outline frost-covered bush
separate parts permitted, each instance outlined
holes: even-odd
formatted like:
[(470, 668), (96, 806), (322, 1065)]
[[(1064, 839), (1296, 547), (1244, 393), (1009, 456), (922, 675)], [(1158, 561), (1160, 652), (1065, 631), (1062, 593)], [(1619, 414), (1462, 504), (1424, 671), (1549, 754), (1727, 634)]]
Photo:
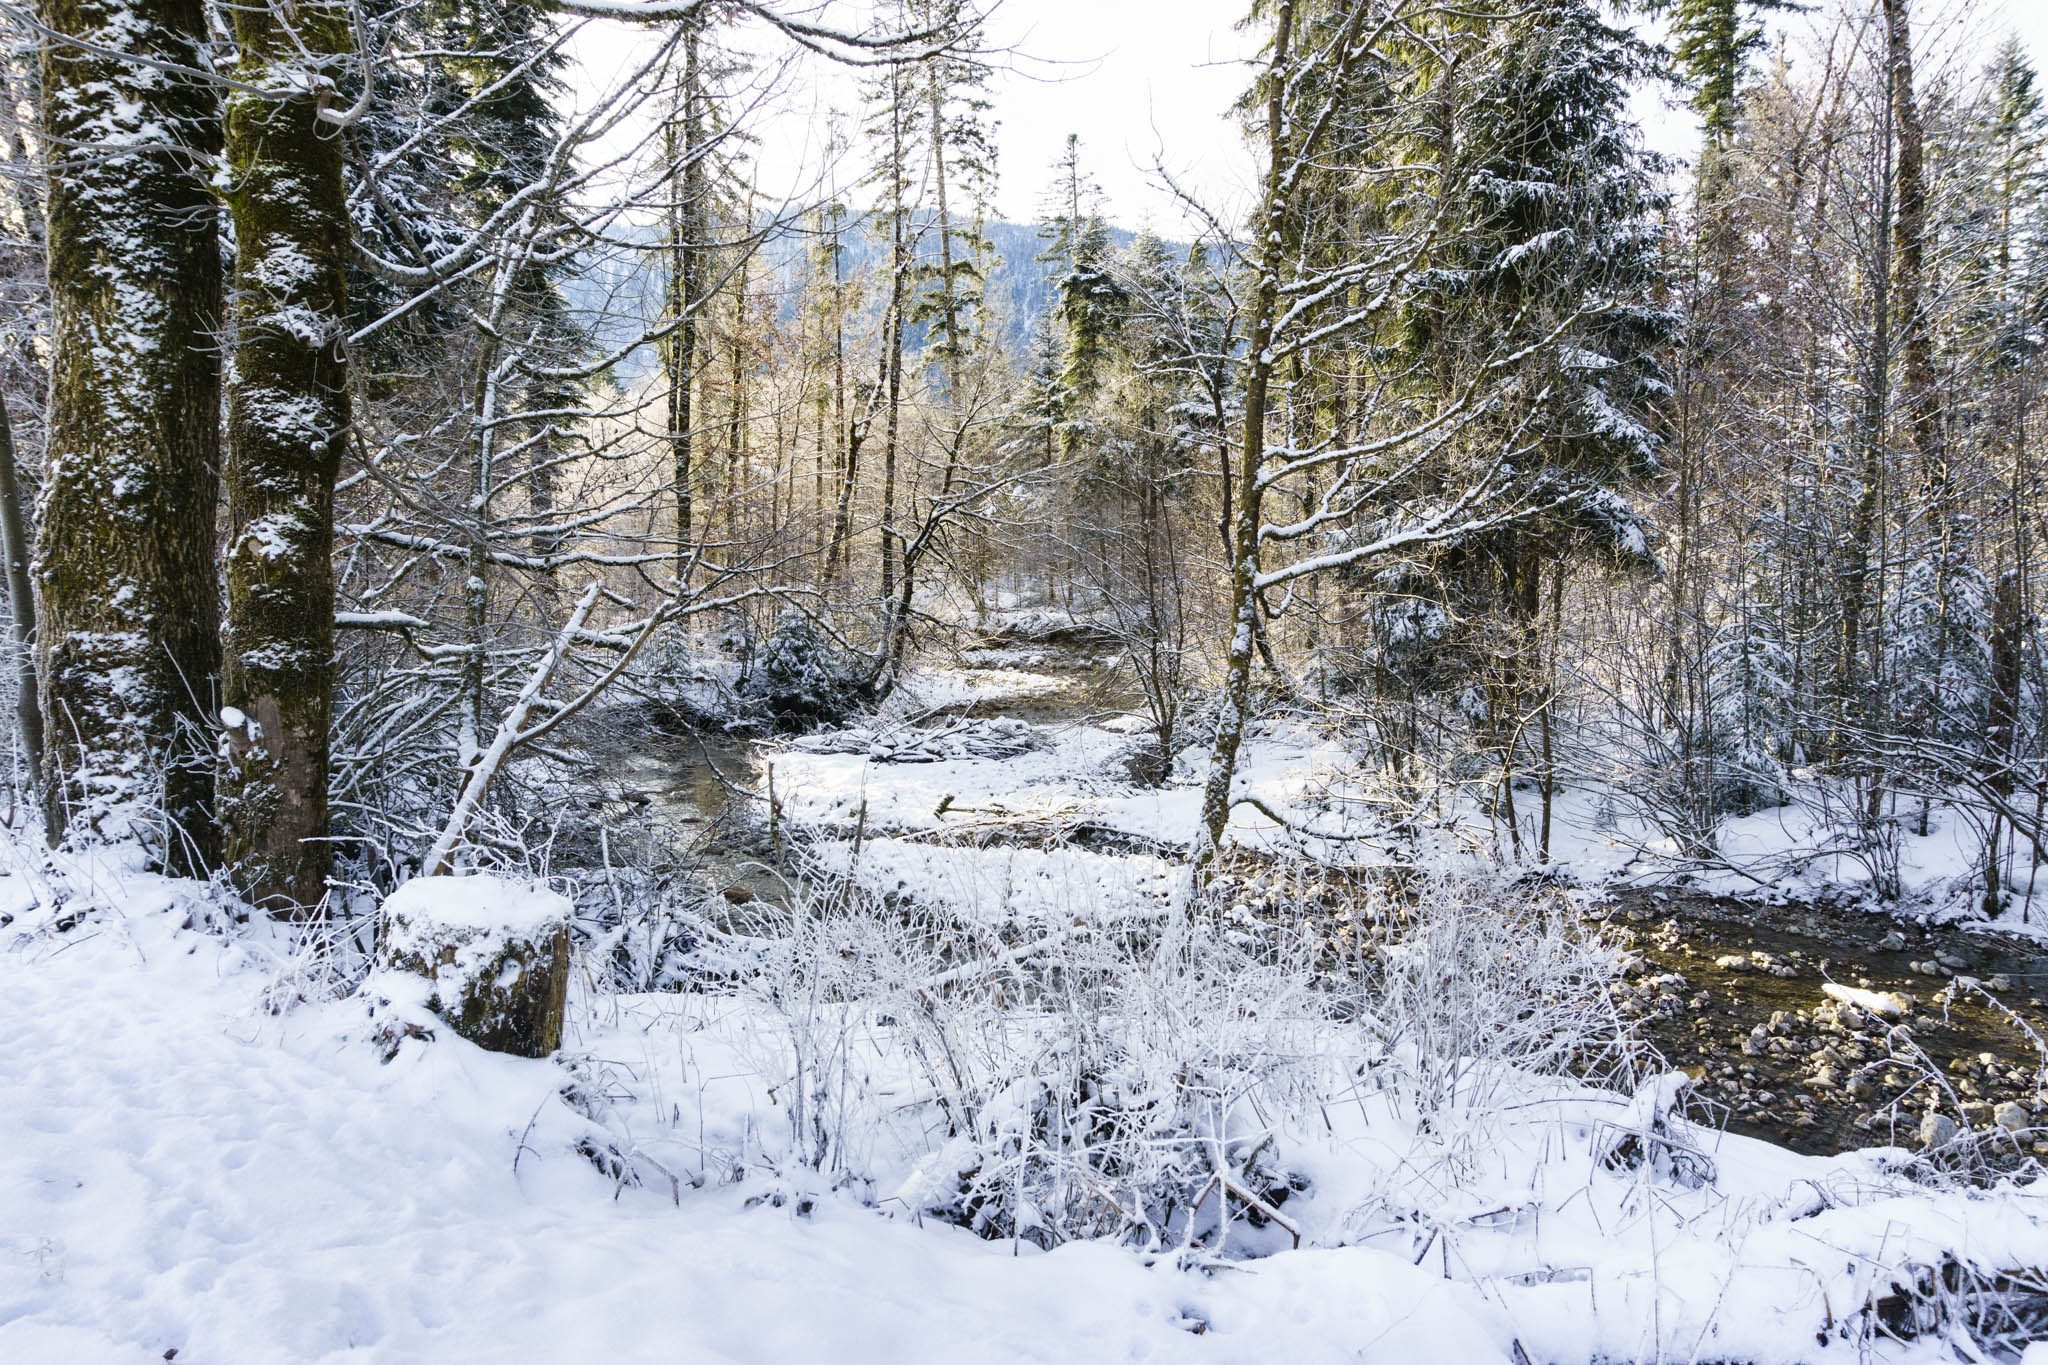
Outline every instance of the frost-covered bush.
[(1214, 1250), (1275, 1248), (1293, 1233), (1283, 1206), (1306, 1182), (1286, 1168), (1284, 1142), (1290, 1126), (1312, 1107), (1330, 1022), (1299, 958), (1245, 953), (1209, 927), (1175, 926), (1143, 946), (1110, 934), (1071, 939), (1014, 979), (1039, 991), (1042, 1007), (996, 1023), (970, 999), (920, 1008), (916, 1054), (939, 1085), (948, 1139), (914, 1170), (897, 1195), (909, 1206), (959, 1222), (986, 1237), (1015, 1237), (1047, 1247), (1077, 1237), (1113, 1237), (1152, 1248), (1200, 1241)]
[(810, 618), (790, 612), (780, 619), (738, 687), (742, 698), (766, 711), (778, 726), (805, 727), (842, 719), (873, 699), (873, 687), (862, 661), (835, 641)]
[(1514, 885), (1495, 878), (1433, 876), (1404, 891), (1401, 911), (1379, 917), (1389, 926), (1358, 972), (1359, 1005), (1381, 1042), (1380, 1083), (1423, 1130), (1448, 1136), (1468, 1130), (1530, 1076), (1590, 1079), (1633, 1089), (1648, 1059), (1629, 1034), (1612, 992), (1621, 972), (1618, 958), (1587, 929), (1569, 901), (1555, 889)]
[(790, 1115), (792, 1164), (834, 1181), (860, 1171), (880, 1128), (908, 1123), (930, 1141), (885, 1201), (910, 1213), (953, 1221), (989, 1238), (1017, 1238), (1047, 1247), (1077, 1238), (1110, 1237), (1145, 1246), (1268, 1243), (1289, 1237), (1282, 1207), (1294, 1189), (1280, 1146), (1283, 1130), (1309, 1111), (1329, 1033), (1324, 997), (1310, 989), (1305, 952), (1245, 948), (1218, 930), (1144, 913), (1021, 930), (1023, 941), (939, 917), (912, 917), (842, 885), (820, 889), (788, 910), (766, 910), (748, 929), (764, 947), (762, 969), (747, 988), (780, 1021), (781, 1077), (775, 1087)]

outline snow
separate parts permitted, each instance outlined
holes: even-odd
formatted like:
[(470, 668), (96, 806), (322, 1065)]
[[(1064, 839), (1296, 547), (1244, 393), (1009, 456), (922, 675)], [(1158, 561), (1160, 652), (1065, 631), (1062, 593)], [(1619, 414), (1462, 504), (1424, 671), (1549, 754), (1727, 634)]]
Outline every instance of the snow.
[(1827, 997), (1836, 1001), (1856, 1006), (1876, 1016), (1887, 1019), (1902, 1019), (1910, 1014), (1910, 1004), (1905, 998), (1893, 992), (1882, 992), (1845, 986), (1838, 983), (1824, 983), (1823, 990)]
[[(1877, 1332), (1869, 1304), (1948, 1262), (1987, 1275), (2048, 1265), (2048, 1197), (2036, 1185), (1921, 1183), (1897, 1149), (1810, 1158), (1694, 1123), (1683, 1074), (1652, 1074), (1631, 1096), (1508, 1065), (1489, 1014), (1514, 1002), (1447, 998), (1462, 986), (1413, 939), (1376, 995), (1321, 1013), (1288, 996), (1284, 974), (1231, 978), (1218, 960), (1178, 975), (1086, 956), (1131, 942), (1125, 926), (1179, 914), (1176, 844), (1192, 835), (1203, 773), (1199, 751), (1179, 755), (1167, 787), (1139, 787), (1124, 770), (1132, 722), (1037, 726), (1039, 744), (1010, 755), (899, 763), (789, 743), (770, 752), (785, 819), (827, 870), (874, 894), (875, 913), (744, 907), (757, 938), (727, 941), (726, 984), (666, 994), (596, 994), (603, 940), (578, 950), (563, 1051), (538, 1062), (485, 1053), (451, 1033), (380, 1039), (382, 975), (357, 986), (316, 934), (227, 916), (217, 888), (142, 874), (131, 851), (53, 858), (16, 835), (0, 850), (0, 1360), (424, 1360), (1369, 1362), (1690, 1359), (1910, 1363), (1957, 1358), (1937, 1334), (1902, 1343)], [(1025, 1240), (984, 1240), (939, 1217), (982, 1152), (943, 1118), (941, 1085), (980, 1087), (983, 1129), (1007, 1142), (1030, 1130), (1033, 1098), (1072, 1066), (1128, 1114), (1171, 1102), (1189, 1067), (1204, 1068), (1221, 1139), (1258, 1132), (1295, 1181), (1282, 1224), (1232, 1226), (1229, 1253), (1081, 1238), (1043, 1252)], [(1351, 738), (1303, 723), (1267, 718), (1248, 738), (1240, 786), (1311, 835), (1241, 807), (1229, 832), (1241, 844), (1367, 862), (1392, 858), (1383, 804)], [(545, 884), (477, 874), (408, 881), (382, 907), (390, 933), (414, 921), (493, 936), (560, 922), (571, 903)], [(1575, 869), (1642, 869), (1648, 840), (1575, 788), (1559, 801), (1558, 852)], [(1487, 861), (1484, 817), (1453, 799), (1410, 847), (1439, 866)], [(920, 707), (1034, 680), (915, 681), (890, 725), (909, 730)], [(1037, 979), (1153, 1012), (1074, 1017), (1027, 994)], [(1485, 929), (1461, 930), (1458, 952), (1533, 960), (1542, 945)], [(1421, 1027), (1394, 1010), (1398, 977), (1442, 1014)], [(1828, 997), (1883, 1014), (1877, 992), (1827, 985)], [(1432, 1028), (1466, 1037), (1432, 1063)], [(829, 1161), (803, 1157), (814, 1129), (829, 1137)], [(1229, 1070), (1235, 1056), (1258, 1057), (1266, 1077)], [(1221, 937), (1259, 932), (1242, 916)]]
[(1163, 911), (1176, 883), (1178, 865), (1157, 857), (1101, 854), (1074, 848), (970, 847), (925, 844), (903, 839), (881, 838), (863, 844), (856, 859), (850, 841), (822, 840), (816, 849), (821, 866), (873, 891), (940, 908), (960, 918), (981, 923), (1050, 922), (1096, 916), (1109, 905), (1123, 912)]
[[(348, 1001), (270, 1017), (260, 1005), (282, 943), (222, 940), (176, 929), (201, 889), (121, 872), (122, 910), (72, 938), (7, 942), (10, 988), (0, 1000), (0, 1229), (0, 1359), (27, 1361), (206, 1361), (216, 1365), (293, 1360), (1049, 1361), (1096, 1358), (1342, 1361), (1406, 1362), (1446, 1349), (1462, 1360), (1508, 1359), (1501, 1318), (1474, 1293), (1379, 1252), (1341, 1248), (1214, 1279), (1091, 1244), (1039, 1255), (827, 1200), (807, 1219), (747, 1202), (756, 1191), (730, 1187), (623, 1198), (568, 1147), (586, 1125), (557, 1101), (558, 1067), (489, 1055), (451, 1038), (409, 1043), (389, 1067), (347, 1040)], [(3, 883), (17, 911), (25, 888), (19, 875)]]
[[(2048, 1200), (2030, 1189), (1927, 1190), (1891, 1174), (1882, 1152), (1818, 1160), (1694, 1128), (1672, 1115), (1676, 1080), (1626, 1098), (1533, 1079), (1492, 1114), (1445, 1112), (1428, 1126), (1391, 1091), (1351, 1082), (1305, 1123), (1282, 1125), (1310, 1190), (1288, 1206), (1303, 1243), (1217, 1268), (1085, 1240), (1050, 1251), (986, 1240), (861, 1194), (899, 1189), (934, 1147), (904, 1056), (870, 1025), (877, 1119), (855, 1161), (869, 1178), (790, 1201), (805, 1178), (787, 1164), (781, 1038), (792, 1021), (744, 998), (685, 995), (578, 998), (563, 1058), (537, 1062), (487, 1054), (450, 1035), (406, 1040), (383, 1065), (360, 998), (321, 988), (318, 960), (283, 926), (223, 921), (213, 888), (140, 874), (126, 857), (50, 859), (16, 845), (0, 887), (0, 1037), (0, 1360), (208, 1362), (610, 1360), (1385, 1362), (1697, 1358), (1828, 1362), (1947, 1359), (1934, 1340), (1905, 1345), (1835, 1331), (1896, 1277), (1953, 1255), (1980, 1266), (2048, 1264)], [(1699, 1189), (1599, 1164), (1602, 1136), (1656, 1119), (1711, 1152), (1717, 1176)], [(550, 893), (471, 878), (410, 883), (398, 896), (438, 915), (523, 919), (555, 905)], [(620, 1189), (574, 1148), (608, 1139), (676, 1180)], [(564, 1081), (598, 1078), (612, 1098), (596, 1120), (563, 1102)]]
[(388, 921), (394, 925), (434, 926), (477, 931), (494, 937), (505, 936), (523, 937), (567, 921), (574, 911), (569, 899), (547, 888), (487, 874), (416, 878), (407, 882), (384, 901), (383, 910)]

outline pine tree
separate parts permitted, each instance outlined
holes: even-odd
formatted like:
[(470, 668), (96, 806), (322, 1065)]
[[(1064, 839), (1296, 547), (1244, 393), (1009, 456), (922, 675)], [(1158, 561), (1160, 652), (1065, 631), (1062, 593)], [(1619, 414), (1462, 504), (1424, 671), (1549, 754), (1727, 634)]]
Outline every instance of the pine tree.
[(1708, 750), (1715, 762), (1711, 792), (1716, 812), (1743, 814), (1784, 803), (1786, 762), (1792, 755), (1793, 710), (1796, 703), (1792, 658), (1768, 609), (1753, 600), (1744, 600), (1718, 632), (1707, 654)]

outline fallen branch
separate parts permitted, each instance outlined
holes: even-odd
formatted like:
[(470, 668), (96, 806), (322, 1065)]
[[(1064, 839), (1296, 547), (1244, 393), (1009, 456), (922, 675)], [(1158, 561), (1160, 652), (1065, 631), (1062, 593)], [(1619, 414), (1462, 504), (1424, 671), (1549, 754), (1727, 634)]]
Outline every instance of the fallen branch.
[(523, 729), (530, 714), (600, 596), (602, 585), (594, 581), (579, 599), (565, 627), (543, 656), (500, 724), (490, 745), (477, 757), (444, 829), (421, 865), (423, 876), (446, 876), (453, 853), (482, 802), (489, 785), (513, 749), (560, 723), (562, 711), (532, 730)]

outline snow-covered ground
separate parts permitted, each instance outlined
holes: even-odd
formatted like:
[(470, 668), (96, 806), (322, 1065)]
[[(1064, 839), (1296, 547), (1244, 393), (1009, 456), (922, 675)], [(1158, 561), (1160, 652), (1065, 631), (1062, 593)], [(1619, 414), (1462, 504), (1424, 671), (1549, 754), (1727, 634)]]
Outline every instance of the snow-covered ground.
[[(618, 1190), (573, 1149), (590, 1124), (559, 1101), (560, 1067), (486, 1054), (448, 1035), (409, 1044), (386, 1066), (363, 1040), (364, 1012), (350, 1000), (271, 1013), (288, 944), (275, 930), (223, 938), (179, 928), (205, 892), (101, 863), (61, 878), (64, 896), (95, 895), (88, 922), (55, 935), (33, 898), (53, 883), (18, 871), (0, 884), (11, 925), (0, 964), (0, 1359), (24, 1365), (180, 1361), (900, 1361), (1134, 1359), (1258, 1360), (1277, 1349), (1296, 1359), (1423, 1359), (1502, 1359), (1505, 1329), (1474, 1293), (1370, 1251), (1329, 1251), (1253, 1275), (1189, 1276), (1102, 1245), (1038, 1255), (829, 1198), (807, 1217), (747, 1202), (760, 1190), (742, 1183), (669, 1194)], [(636, 1042), (687, 1050), (704, 1026), (627, 1012)], [(1200, 1342), (1181, 1323), (1209, 1320), (1217, 1335)], [(746, 1084), (701, 1079), (698, 1088), (746, 1093)]]
[[(1121, 833), (1168, 848), (1186, 845), (1197, 825), (1206, 754), (1199, 744), (1181, 752), (1166, 786), (1135, 785), (1121, 766), (1142, 726), (1137, 716), (1094, 716), (1042, 728), (1043, 746), (1008, 758), (960, 757), (908, 767), (866, 755), (783, 749), (772, 758), (786, 814), (800, 825), (845, 832), (863, 816), (871, 832), (963, 835), (1004, 823), (1054, 830), (1082, 826)], [(1239, 761), (1239, 791), (1258, 800), (1234, 809), (1226, 838), (1242, 846), (1354, 865), (1418, 860), (1483, 866), (1518, 861), (1502, 823), (1487, 812), (1478, 789), (1447, 788), (1419, 810), (1399, 807), (1360, 751), (1363, 743), (1312, 720), (1275, 718), (1254, 725)], [(1550, 866), (1584, 883), (1683, 881), (1704, 893), (1808, 899), (1825, 894), (1856, 896), (1871, 883), (1872, 869), (1849, 845), (1817, 782), (1795, 783), (1788, 804), (1721, 821), (1711, 860), (1690, 854), (1641, 815), (1627, 795), (1597, 781), (1563, 784), (1555, 798)], [(1916, 811), (1903, 811), (1896, 825), (1898, 878), (1910, 905), (1956, 912), (1972, 907), (1981, 870), (1978, 831), (1965, 811), (1936, 800), (1922, 832)], [(1023, 668), (925, 668), (913, 674), (880, 727), (897, 742), (917, 732), (920, 715), (934, 705), (1054, 696), (1063, 679)], [(2012, 934), (2048, 938), (2048, 886), (2037, 888), (2024, 845), (2015, 850), (2005, 873), (2012, 904), (1994, 926)], [(1518, 798), (1530, 842), (1537, 795), (1527, 783)], [(1259, 805), (1285, 814), (1294, 829), (1277, 824)]]
[[(1285, 974), (1232, 978), (1224, 958), (1158, 974), (1113, 931), (1034, 987), (978, 979), (1111, 925), (1177, 915), (1172, 846), (1193, 830), (1198, 774), (1187, 761), (1164, 789), (1128, 780), (1129, 722), (1042, 727), (1006, 756), (887, 762), (924, 709), (1045, 684), (984, 671), (924, 682), (859, 745), (779, 746), (771, 756), (785, 819), (818, 832), (821, 863), (940, 930), (933, 945), (895, 937), (888, 908), (864, 925), (759, 909), (761, 979), (677, 994), (602, 994), (595, 962), (578, 961), (563, 1052), (545, 1061), (490, 1055), (442, 1029), (386, 1047), (354, 982), (363, 957), (260, 919), (235, 925), (214, 889), (137, 872), (119, 852), (57, 860), (17, 837), (0, 850), (0, 1362), (796, 1361), (1603, 1362), (1654, 1360), (1826, 1362), (1969, 1360), (1970, 1293), (2048, 1268), (2048, 1195), (2034, 1185), (1934, 1181), (1897, 1149), (1815, 1158), (1697, 1127), (1681, 1116), (1682, 1076), (1653, 1077), (1633, 1098), (1509, 1065), (1490, 1049), (1552, 1005), (1437, 976), (1422, 947), (1403, 949), (1414, 1017), (1404, 1024), (1290, 1002)], [(1135, 1246), (1140, 1239), (983, 1239), (946, 1220), (973, 1145), (1015, 1155), (1042, 1100), (1074, 1066), (1102, 1096), (1136, 1086), (1135, 1113), (1199, 1072), (1241, 1079), (1204, 1094), (1221, 1144), (1250, 1141), (1292, 1179), (1284, 1211), (1202, 1193), (1180, 1228), (1235, 1206), (1224, 1243)], [(1367, 825), (1366, 789), (1342, 740), (1281, 723), (1255, 738), (1246, 782), (1268, 804), (1333, 833)], [(1480, 967), (1510, 984), (1556, 945), (1502, 922), (1449, 928)], [(1561, 847), (1589, 868), (1619, 869), (1642, 854), (1568, 801)], [(947, 1086), (980, 1084), (985, 1131), (949, 1137)], [(1291, 836), (1247, 808), (1232, 835), (1280, 850)], [(1435, 836), (1484, 862), (1483, 838), (1453, 818)], [(1045, 984), (1109, 1001), (1110, 1014), (1071, 1015)], [(972, 1003), (949, 1021), (945, 993), (965, 981)], [(1283, 1081), (1228, 1070), (1246, 1055)]]
[[(1935, 1360), (1954, 1356), (1939, 1338), (1885, 1344), (1865, 1307), (1921, 1268), (1955, 1257), (1982, 1269), (2048, 1265), (2048, 1198), (2024, 1189), (1921, 1191), (1890, 1171), (1883, 1153), (1819, 1160), (1676, 1126), (1714, 1165), (1704, 1185), (1597, 1158), (1653, 1119), (1649, 1104), (1545, 1082), (1469, 1129), (1430, 1136), (1386, 1094), (1352, 1083), (1285, 1136), (1310, 1188), (1288, 1207), (1301, 1247), (1265, 1234), (1261, 1258), (1203, 1265), (1090, 1241), (1044, 1251), (943, 1226), (895, 1197), (937, 1146), (928, 1113), (891, 1073), (873, 1082), (881, 1109), (860, 1181), (817, 1191), (799, 1215), (788, 1151), (786, 1016), (730, 995), (576, 997), (564, 1062), (487, 1055), (444, 1031), (383, 1061), (360, 999), (324, 999), (293, 934), (277, 926), (215, 927), (215, 894), (101, 859), (47, 864), (17, 848), (0, 894), (0, 1281), (0, 1361), (187, 1361), (1222, 1361)], [(621, 1188), (576, 1150), (595, 1140), (676, 1178)], [(560, 1098), (571, 1078), (608, 1096), (595, 1120)], [(891, 1070), (886, 1022), (864, 1029), (880, 1072)]]

